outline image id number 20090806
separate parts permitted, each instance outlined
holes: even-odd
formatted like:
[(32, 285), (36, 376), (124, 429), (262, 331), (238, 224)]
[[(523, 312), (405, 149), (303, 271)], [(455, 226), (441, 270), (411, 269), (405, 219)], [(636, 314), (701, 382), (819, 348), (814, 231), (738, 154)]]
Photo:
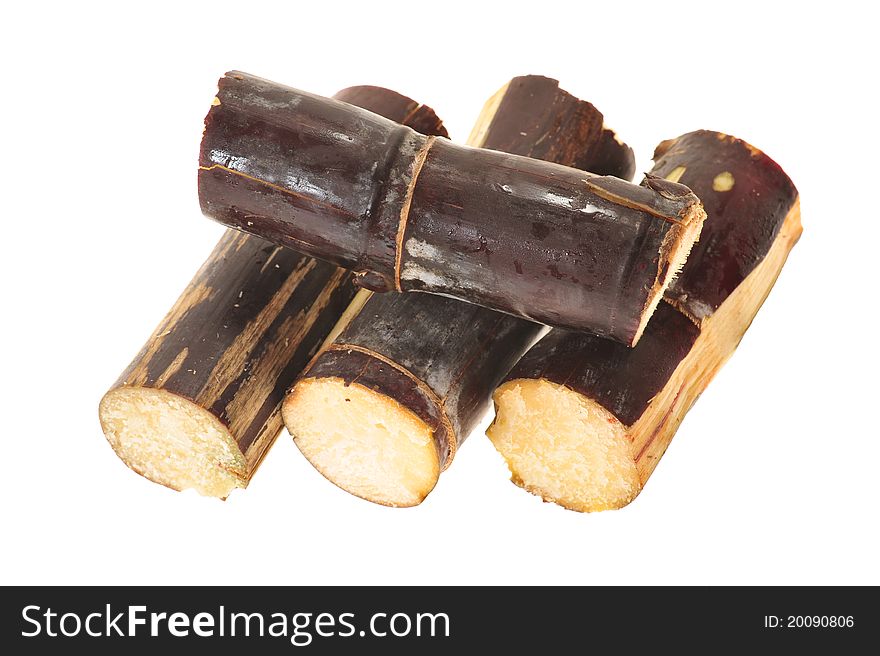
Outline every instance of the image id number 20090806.
[(854, 616), (816, 615), (764, 615), (764, 628), (850, 628), (854, 627)]

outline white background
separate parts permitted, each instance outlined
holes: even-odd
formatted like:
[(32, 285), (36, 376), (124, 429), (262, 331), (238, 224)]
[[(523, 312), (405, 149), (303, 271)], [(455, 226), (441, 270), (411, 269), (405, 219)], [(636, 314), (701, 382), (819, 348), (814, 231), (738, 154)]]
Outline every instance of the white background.
[[(877, 20), (843, 1), (818, 11), (802, 3), (519, 3), (273, 3), (212, 1), (208, 3), (8, 3), (0, 26), (2, 145), (2, 459), (0, 482), (0, 583), (521, 584), (556, 583), (878, 584), (878, 362), (877, 333), (878, 243)], [(307, 464), (285, 432), (246, 492), (237, 492), (226, 502), (171, 492), (130, 473), (105, 443), (97, 418), (98, 399), (140, 347), (221, 235), (221, 227), (201, 217), (196, 198), (196, 158), (203, 120), (222, 72), (235, 68), (328, 96), (349, 84), (385, 85), (434, 106), (456, 140), (464, 140), (485, 99), (512, 76), (534, 72), (558, 78), (565, 89), (596, 104), (619, 134), (635, 148), (642, 172), (657, 141), (701, 127), (744, 137), (779, 161), (801, 190), (805, 233), (740, 349), (696, 404), (642, 495), (625, 510), (584, 516), (549, 505), (511, 485), (504, 465), (482, 433), (474, 434), (428, 500), (416, 509), (392, 510), (360, 501), (331, 486)]]

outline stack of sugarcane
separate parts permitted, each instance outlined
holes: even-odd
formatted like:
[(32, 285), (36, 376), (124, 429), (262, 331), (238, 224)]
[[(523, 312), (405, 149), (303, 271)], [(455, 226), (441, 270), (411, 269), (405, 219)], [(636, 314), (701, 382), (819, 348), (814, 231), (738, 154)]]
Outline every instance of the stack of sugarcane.
[(453, 144), (433, 110), (387, 89), (355, 86), (326, 99), (235, 71), (224, 76), (205, 121), (198, 173), (198, 195), (205, 214), (230, 228), (143, 348), (100, 403), (101, 426), (116, 453), (132, 470), (164, 486), (224, 498), (235, 488), (245, 488), (284, 425), (303, 454), (327, 479), (356, 496), (392, 507), (422, 503), (494, 400), (496, 418), (487, 433), (519, 486), (568, 508), (589, 511), (623, 507), (638, 495), (690, 407), (734, 349), (762, 304), (801, 231), (797, 188), (775, 162), (746, 141), (704, 129), (659, 143), (651, 172), (636, 186), (632, 150), (607, 128), (597, 108), (562, 91), (555, 80), (533, 76), (515, 78), (488, 100), (465, 146)]

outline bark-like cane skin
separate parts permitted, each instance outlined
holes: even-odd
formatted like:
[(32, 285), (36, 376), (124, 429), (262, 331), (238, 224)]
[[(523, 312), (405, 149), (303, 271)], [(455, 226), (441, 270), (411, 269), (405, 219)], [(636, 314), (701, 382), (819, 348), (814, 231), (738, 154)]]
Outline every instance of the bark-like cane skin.
[(361, 85), (345, 89), (335, 94), (333, 98), (375, 113), (388, 119), (409, 127), (424, 135), (430, 135), (448, 138), (448, 133), (442, 122), (432, 108), (418, 103), (410, 98), (381, 87)]
[(425, 136), (349, 106), (240, 73), (231, 73), (220, 80), (218, 98), (207, 117), (200, 159), (199, 188), (203, 212), (220, 222), (358, 272), (360, 285), (376, 291), (422, 291), (444, 294), (543, 323), (595, 333), (629, 344), (635, 342), (664, 263), (659, 251), (699, 215), (699, 199), (684, 186), (665, 182), (660, 189), (647, 180), (641, 186), (522, 156), (469, 148)]
[[(691, 352), (701, 334), (718, 309), (768, 255), (790, 213), (798, 211), (798, 192), (791, 180), (773, 160), (744, 141), (716, 132), (701, 130), (662, 143), (655, 152), (654, 176), (678, 178), (700, 196), (708, 216), (700, 238), (679, 277), (673, 282), (636, 347), (629, 348), (584, 334), (553, 329), (530, 349), (505, 378), (505, 382), (526, 379), (544, 379), (567, 387), (602, 405), (626, 427), (632, 427), (646, 412)], [(670, 420), (672, 408), (660, 418), (654, 431), (645, 429), (645, 443), (634, 444), (634, 455), (644, 484), (665, 448), (650, 453), (650, 441), (669, 429), (663, 422)], [(753, 316), (735, 316), (734, 343), (712, 349), (723, 350), (719, 368), (751, 321)], [(717, 368), (702, 375), (698, 389), (687, 389), (694, 402)], [(794, 236), (786, 236), (786, 247), (791, 248), (801, 231), (797, 222)], [(773, 275), (761, 291), (766, 295), (775, 279)]]
[(660, 144), (654, 154), (654, 175), (665, 178), (681, 165), (687, 168), (678, 179), (683, 183), (691, 186), (703, 201), (706, 212), (712, 219), (693, 248), (687, 265), (669, 287), (664, 297), (698, 323), (712, 314), (765, 257), (778, 234), (783, 221), (798, 197), (797, 188), (777, 163), (745, 142), (713, 131), (701, 130)]
[[(390, 397), (420, 417), (434, 431), (442, 466), (448, 466), (456, 449), (488, 409), (493, 389), (539, 334), (544, 326), (479, 306), (429, 294), (374, 294), (327, 350), (320, 354), (303, 378), (339, 377), (349, 384), (353, 381)], [(470, 140), (474, 145), (521, 155), (551, 158), (560, 164), (584, 167), (599, 174), (630, 178), (635, 170), (632, 149), (618, 142), (611, 131), (604, 128), (602, 115), (595, 107), (561, 90), (555, 80), (537, 76), (526, 76), (514, 78), (489, 105)]]
[(638, 345), (631, 349), (608, 340), (570, 331), (552, 330), (535, 344), (516, 364), (504, 380), (527, 379), (544, 379), (569, 387), (602, 405), (626, 426), (631, 425), (640, 417), (652, 399), (666, 383), (678, 365), (689, 352), (700, 331), (698, 327), (684, 315), (667, 303), (660, 303)]
[[(279, 406), (287, 389), (318, 350), (358, 290), (350, 272), (248, 234), (228, 229), (179, 299), (114, 386), (160, 388), (192, 402), (213, 414), (229, 431), (248, 464), (248, 480), (282, 428)], [(435, 135), (446, 136), (447, 132), (433, 110), (386, 88), (364, 86), (345, 89), (334, 96)]]

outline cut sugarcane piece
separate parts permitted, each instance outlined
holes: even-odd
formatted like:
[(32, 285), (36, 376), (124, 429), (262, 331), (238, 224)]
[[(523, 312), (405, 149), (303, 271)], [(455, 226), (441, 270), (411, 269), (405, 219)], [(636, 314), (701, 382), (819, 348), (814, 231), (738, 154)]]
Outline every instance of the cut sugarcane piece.
[(207, 115), (200, 157), (199, 188), (202, 211), (220, 222), (356, 271), (360, 284), (375, 291), (420, 291), (450, 296), (545, 324), (593, 332), (632, 346), (637, 341), (656, 304), (697, 238), (705, 214), (697, 197), (683, 184), (646, 180), (641, 186), (532, 158), (457, 145), (419, 133), (356, 108), (241, 73), (231, 73), (220, 80), (218, 99)]
[(547, 500), (581, 512), (624, 507), (641, 491), (691, 406), (735, 349), (771, 289), (801, 231), (799, 200), (796, 188), (780, 167), (765, 154), (739, 139), (711, 131), (698, 131), (660, 144), (655, 154), (654, 175), (684, 182), (700, 196), (709, 215), (703, 233), (680, 277), (672, 284), (636, 348), (631, 349), (587, 335), (554, 330), (538, 342), (513, 369), (495, 394), (496, 417), (487, 434), (506, 460), (515, 483)]
[[(391, 506), (410, 506), (420, 503), (436, 484), (440, 471), (450, 464), (456, 450), (489, 408), (492, 391), (544, 328), (538, 324), (453, 299), (427, 294), (374, 294), (340, 323), (344, 325), (294, 387), (283, 406), (284, 419), (299, 448), (319, 471), (341, 488), (370, 501)], [(524, 155), (552, 158), (560, 164), (586, 167), (600, 174), (630, 179), (634, 170), (633, 152), (604, 127), (602, 114), (593, 106), (563, 91), (555, 80), (534, 75), (514, 78), (487, 102), (468, 141), (472, 145)]]
[[(284, 394), (335, 326), (358, 291), (350, 272), (244, 233), (228, 230), (153, 335), (100, 403), (99, 413), (103, 432), (119, 457), (133, 470), (151, 480), (176, 490), (193, 489), (204, 495), (225, 498), (233, 489), (245, 487), (282, 428), (280, 405)], [(374, 87), (353, 87), (336, 94), (337, 99), (355, 104), (428, 133), (445, 136), (445, 128), (431, 109), (390, 90)]]

